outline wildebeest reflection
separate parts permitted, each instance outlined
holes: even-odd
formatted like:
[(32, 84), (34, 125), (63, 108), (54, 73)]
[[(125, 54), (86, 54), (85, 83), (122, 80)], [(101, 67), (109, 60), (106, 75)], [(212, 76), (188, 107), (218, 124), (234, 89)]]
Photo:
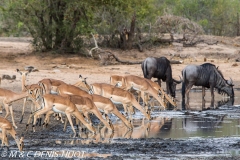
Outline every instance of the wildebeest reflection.
[(190, 133), (191, 132), (203, 131), (204, 132), (211, 132), (216, 129), (217, 126), (220, 126), (225, 116), (226, 115), (210, 115), (203, 117), (195, 115), (191, 115), (193, 116), (189, 118), (184, 118), (183, 121), (183, 128), (186, 132)]
[(218, 107), (225, 106), (223, 105), (228, 106), (233, 106), (234, 104), (234, 97), (232, 98), (224, 99), (220, 101), (218, 101), (217, 106)]

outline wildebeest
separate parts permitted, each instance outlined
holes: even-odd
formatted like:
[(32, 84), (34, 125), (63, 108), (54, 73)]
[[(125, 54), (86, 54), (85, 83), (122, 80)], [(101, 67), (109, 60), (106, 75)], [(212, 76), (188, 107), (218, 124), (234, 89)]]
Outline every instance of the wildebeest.
[(182, 80), (178, 81), (172, 78), (172, 69), (170, 63), (170, 61), (165, 57), (155, 58), (157, 57), (147, 57), (142, 63), (141, 65), (144, 77), (145, 78), (150, 79), (153, 77), (158, 79), (158, 83), (161, 87), (161, 80), (162, 80), (167, 83), (166, 84), (167, 93), (171, 95), (173, 97), (175, 97), (176, 85), (182, 82), (180, 81)]
[(187, 105), (189, 105), (189, 92), (193, 85), (198, 86), (202, 86), (202, 92), (203, 98), (205, 95), (205, 88), (203, 87), (210, 88), (211, 94), (211, 106), (215, 105), (214, 104), (214, 88), (218, 89), (218, 93), (226, 93), (229, 97), (234, 97), (233, 84), (232, 79), (228, 80), (225, 80), (222, 74), (215, 65), (214, 65), (210, 63), (205, 63), (201, 65), (189, 65), (184, 68), (182, 72), (183, 79), (182, 86), (182, 95), (183, 105), (185, 105), (185, 93), (187, 96)]

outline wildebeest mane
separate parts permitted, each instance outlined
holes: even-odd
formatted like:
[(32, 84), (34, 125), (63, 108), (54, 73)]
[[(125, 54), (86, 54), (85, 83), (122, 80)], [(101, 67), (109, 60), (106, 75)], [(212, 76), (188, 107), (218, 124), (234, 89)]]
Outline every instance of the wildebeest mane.
[(210, 66), (214, 68), (217, 74), (218, 73), (221, 77), (221, 78), (225, 80), (225, 79), (222, 73), (218, 68), (219, 67), (217, 67), (213, 64), (209, 63), (205, 63), (201, 65), (202, 67), (209, 68)]

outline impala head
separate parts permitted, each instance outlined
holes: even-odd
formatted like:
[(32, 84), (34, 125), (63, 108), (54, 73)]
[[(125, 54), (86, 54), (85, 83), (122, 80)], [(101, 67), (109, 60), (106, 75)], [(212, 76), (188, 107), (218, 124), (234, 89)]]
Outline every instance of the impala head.
[(18, 69), (15, 70), (21, 75), (22, 85), (22, 91), (24, 91), (24, 88), (26, 80), (26, 76), (30, 73), (31, 73), (32, 70), (31, 69), (27, 71), (21, 71)]
[(15, 140), (17, 144), (19, 151), (23, 151), (24, 144), (23, 139), (24, 141), (24, 135), (21, 136), (19, 140), (19, 138), (16, 134), (15, 139)]
[(80, 74), (79, 76), (80, 82), (78, 84), (79, 87), (83, 87), (88, 89), (90, 94), (93, 94), (92, 88), (90, 86), (87, 82), (87, 80), (86, 82), (87, 77), (83, 78)]
[[(173, 99), (175, 98), (170, 95), (164, 94), (164, 96), (162, 92), (159, 88), (158, 93), (158, 97), (161, 97), (163, 102), (166, 100), (170, 103), (175, 107), (177, 106), (176, 101), (177, 100)], [(166, 98), (167, 95), (169, 98)]]
[(128, 120), (127, 122), (127, 126), (129, 130), (133, 130), (133, 128), (134, 128), (131, 120)]
[(26, 71), (21, 71), (18, 69), (15, 70), (21, 75), (23, 76), (27, 76), (30, 72), (31, 74), (32, 69), (30, 69)]
[(135, 114), (135, 111), (133, 106), (128, 106), (128, 108), (127, 108), (131, 115), (132, 113), (132, 115)]
[(35, 101), (40, 98), (42, 91), (42, 89), (39, 85), (35, 84), (31, 84), (33, 85), (29, 85), (25, 86), (25, 91), (29, 92), (28, 93), (28, 97), (32, 100)]

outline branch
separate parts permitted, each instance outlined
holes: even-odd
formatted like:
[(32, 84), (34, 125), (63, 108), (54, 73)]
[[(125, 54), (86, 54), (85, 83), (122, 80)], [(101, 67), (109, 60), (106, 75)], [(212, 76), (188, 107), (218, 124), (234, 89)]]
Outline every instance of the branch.
[(90, 56), (93, 57), (92, 52), (92, 51), (96, 49), (101, 51), (103, 50), (99, 48), (96, 40), (93, 34), (91, 33), (92, 36), (94, 41), (95, 47), (90, 50), (89, 53)]
[[(131, 65), (136, 64), (140, 64), (144, 61), (135, 61), (131, 62), (133, 61), (128, 61), (120, 60), (116, 55), (109, 51), (102, 51), (104, 52), (100, 52), (99, 55), (101, 54), (102, 53), (107, 53), (107, 57), (104, 59), (100, 56), (99, 56), (100, 58), (101, 59), (105, 61), (111, 61), (112, 58), (116, 60), (116, 61), (121, 63), (124, 64)], [(181, 64), (184, 62), (182, 61), (170, 60), (170, 63), (173, 64)], [(106, 62), (103, 63), (106, 64)]]

